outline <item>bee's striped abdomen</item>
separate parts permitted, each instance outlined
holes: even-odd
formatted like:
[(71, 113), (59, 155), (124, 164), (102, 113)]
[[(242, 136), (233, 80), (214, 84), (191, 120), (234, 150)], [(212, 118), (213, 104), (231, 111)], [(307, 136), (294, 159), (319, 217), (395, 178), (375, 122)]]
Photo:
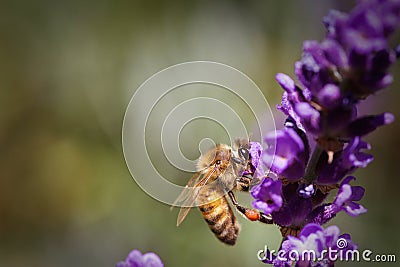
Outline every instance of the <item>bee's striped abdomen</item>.
[[(207, 204), (198, 207), (200, 210), (209, 227), (218, 239), (225, 243), (229, 245), (234, 245), (236, 241), (239, 231), (240, 227), (226, 198), (223, 196)], [(206, 192), (204, 191), (200, 193), (199, 199), (203, 199), (205, 198), (209, 199), (214, 192)]]

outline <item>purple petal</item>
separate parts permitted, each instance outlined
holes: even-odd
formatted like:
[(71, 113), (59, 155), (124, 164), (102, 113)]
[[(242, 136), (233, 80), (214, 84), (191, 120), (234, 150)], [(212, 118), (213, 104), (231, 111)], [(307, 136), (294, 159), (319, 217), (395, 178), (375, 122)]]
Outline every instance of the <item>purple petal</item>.
[(400, 2), (397, 0), (391, 0), (387, 1), (383, 2), (385, 3), (381, 3), (381, 7), (380, 12), (381, 19), (384, 25), (384, 28), (385, 36), (389, 36), (391, 34), (399, 27), (400, 23)]
[(279, 156), (275, 156), (273, 160), (273, 165), (274, 165), (272, 169), (275, 170), (273, 171), (279, 174), (282, 174), (287, 168), (291, 163), (288, 158), (283, 157)]
[(254, 172), (254, 176), (257, 177), (263, 177), (265, 172), (262, 166), (262, 164), (260, 164), (260, 160), (262, 152), (262, 147), (260, 143), (256, 142), (250, 142), (250, 146), (249, 153), (251, 161), (251, 163), (252, 167), (256, 170), (251, 170)]
[(330, 63), (325, 56), (322, 49), (322, 44), (321, 44), (316, 41), (305, 41), (303, 44), (303, 55), (307, 58), (306, 60), (308, 64), (309, 62), (308, 69), (309, 67), (312, 71), (317, 72), (322, 68), (326, 67), (330, 65)]
[(335, 243), (336, 245), (336, 240), (337, 240), (340, 234), (340, 230), (339, 229), (336, 225), (332, 225), (323, 230), (323, 232), (325, 240), (325, 245), (328, 247), (332, 247)]
[(307, 224), (301, 231), (299, 236), (301, 237), (302, 236), (306, 238), (311, 234), (315, 233), (319, 231), (323, 231), (323, 229), (320, 225), (313, 223), (309, 223), (311, 224)]
[(349, 18), (349, 26), (354, 28), (358, 30), (363, 36), (371, 38), (372, 37), (383, 37), (384, 32), (382, 31), (384, 30), (381, 18), (378, 15), (373, 9), (367, 9), (363, 6), (359, 6), (354, 9)]
[(278, 131), (277, 130), (275, 134), (276, 136), (276, 148), (275, 153), (276, 155), (280, 155), (287, 158), (295, 157), (296, 154), (303, 151), (304, 149), (304, 145), (303, 141), (294, 129), (290, 129), (285, 128), (285, 129)]
[(352, 186), (352, 195), (351, 200), (354, 201), (360, 201), (364, 195), (365, 191), (365, 189), (361, 186)]
[(295, 90), (295, 84), (293, 80), (287, 75), (283, 73), (278, 73), (275, 78), (277, 78), (276, 79), (280, 85), (285, 91), (289, 93), (293, 93)]
[(359, 186), (352, 186), (348, 183), (355, 178), (351, 176), (349, 176), (342, 182), (340, 186), (339, 191), (333, 203), (329, 208), (329, 212), (332, 214), (338, 213), (340, 210), (344, 210), (347, 213), (352, 216), (357, 216), (368, 211), (360, 204), (353, 202), (361, 200), (363, 196), (365, 191), (363, 187)]
[(358, 136), (363, 136), (373, 131), (378, 127), (392, 123), (394, 120), (394, 115), (390, 113), (382, 113), (384, 114), (361, 117), (355, 120), (348, 126), (347, 131), (347, 136), (351, 137)]
[(360, 153), (355, 154), (351, 154), (349, 157), (349, 159), (353, 164), (354, 166), (358, 168), (360, 167), (365, 168), (369, 163), (373, 161), (374, 157), (372, 155), (360, 152)]
[(331, 37), (340, 40), (340, 36), (341, 30), (344, 26), (347, 21), (348, 17), (348, 14), (335, 10), (330, 10), (327, 16), (323, 18), (323, 22), (328, 32), (328, 37)]
[(283, 202), (281, 194), (282, 190), (282, 184), (280, 180), (275, 181), (270, 178), (264, 178), (260, 184), (252, 188), (251, 195), (256, 199), (252, 203), (255, 208), (263, 211), (267, 214), (269, 214), (280, 209)]
[(341, 162), (338, 162), (338, 167), (346, 171), (344, 172), (353, 172), (356, 168), (365, 167), (373, 160), (373, 156), (366, 153), (360, 151), (363, 149), (369, 149), (371, 148), (369, 144), (361, 140), (360, 137), (354, 137), (351, 141), (344, 149), (341, 156)]
[(334, 202), (334, 204), (338, 206), (338, 207), (342, 207), (345, 203), (347, 201), (351, 198), (352, 193), (351, 186), (347, 184), (345, 184), (341, 186)]
[(263, 168), (262, 164), (259, 164), (256, 169), (254, 173), (254, 177), (259, 178), (261, 178), (265, 176), (265, 172)]
[[(386, 74), (381, 78), (377, 79), (377, 80), (371, 87), (375, 89), (376, 90), (382, 89), (387, 87), (393, 83), (394, 79), (392, 75), (390, 74)], [(372, 73), (371, 76), (373, 75)]]
[(293, 128), (285, 128), (285, 129), (276, 131), (267, 134), (265, 138), (266, 143), (270, 144), (276, 140), (275, 149), (271, 146), (264, 150), (262, 156), (262, 160), (266, 167), (271, 169), (272, 171), (289, 179), (299, 179), (304, 173), (305, 165), (307, 157), (304, 143), (302, 139)]
[(292, 109), (291, 103), (290, 103), (288, 99), (288, 95), (287, 92), (284, 92), (282, 96), (282, 99), (281, 104), (276, 106), (276, 108), (282, 112), (287, 116), (290, 116), (290, 112)]
[(252, 202), (253, 207), (264, 212), (264, 213), (269, 214), (273, 212), (273, 211), (277, 209), (277, 205), (272, 205), (260, 200), (257, 200)]
[(328, 60), (336, 66), (340, 68), (347, 68), (348, 66), (348, 59), (346, 53), (342, 47), (337, 41), (330, 39), (326, 39), (321, 43), (321, 47), (325, 54)]
[(282, 100), (280, 105), (277, 105), (277, 109), (284, 113), (287, 116), (289, 116), (293, 118), (296, 123), (296, 126), (300, 129), (304, 131), (304, 127), (302, 126), (300, 117), (294, 112), (292, 104), (289, 100), (289, 97), (287, 92), (284, 92), (282, 96)]
[(367, 209), (365, 208), (361, 205), (354, 202), (349, 202), (344, 208), (346, 213), (350, 215), (351, 216), (355, 217), (359, 215), (367, 212)]
[(135, 249), (130, 252), (127, 257), (125, 261), (126, 262), (120, 262), (116, 264), (116, 267), (162, 267), (164, 266), (159, 256), (152, 252), (146, 253), (143, 256), (140, 251)]
[(149, 253), (144, 254), (143, 259), (143, 263), (144, 263), (143, 267), (163, 267), (164, 265), (158, 255), (152, 252), (147, 252)]
[(318, 254), (324, 249), (323, 228), (316, 224), (307, 224), (300, 233), (299, 238), (291, 236), (288, 236), (288, 239), (283, 243), (288, 242), (284, 245), (292, 250), (296, 250), (300, 253), (306, 250), (312, 250)]
[(125, 261), (129, 267), (142, 267), (144, 262), (142, 253), (138, 250), (132, 250), (128, 255)]
[(341, 103), (342, 98), (341, 91), (339, 87), (333, 84), (326, 84), (321, 90), (318, 94), (317, 98), (318, 98), (320, 104), (326, 108), (331, 109), (336, 107), (340, 105)]
[[(319, 225), (313, 224), (309, 224), (304, 227), (308, 233), (306, 237), (302, 235), (298, 238), (290, 236), (282, 243), (281, 249), (285, 252), (286, 257), (290, 251), (296, 250), (298, 254), (306, 256), (301, 252), (313, 250), (316, 254), (317, 257), (323, 256), (323, 259), (319, 258), (316, 262), (308, 262), (306, 257), (296, 262), (295, 266), (333, 266), (335, 259), (329, 259), (330, 253), (326, 253), (322, 255), (322, 251), (326, 251), (329, 249), (334, 249), (337, 251), (346, 251), (350, 249), (357, 249), (357, 247), (351, 240), (350, 235), (346, 234), (340, 235), (340, 229), (336, 226), (330, 226), (325, 229), (321, 228)], [(282, 266), (292, 266), (292, 262), (286, 262), (287, 265), (279, 265)], [(346, 243), (342, 247), (343, 241)], [(311, 229), (307, 230), (308, 226)], [(335, 254), (336, 257), (339, 254)]]
[(320, 113), (313, 107), (308, 103), (304, 102), (295, 104), (294, 109), (296, 113), (301, 119), (301, 121), (304, 127), (309, 131), (314, 134), (319, 134), (321, 129), (320, 128)]
[[(384, 49), (387, 47), (387, 43), (385, 39), (383, 38), (365, 38), (365, 37), (362, 32), (360, 32), (356, 30), (352, 30), (348, 29), (344, 34), (344, 42), (353, 49), (354, 52), (360, 55), (367, 55), (376, 51)], [(350, 64), (353, 66), (358, 66), (356, 65)]]
[(257, 167), (259, 162), (262, 151), (262, 147), (260, 143), (256, 142), (250, 142), (250, 147), (249, 152), (250, 156), (253, 166)]

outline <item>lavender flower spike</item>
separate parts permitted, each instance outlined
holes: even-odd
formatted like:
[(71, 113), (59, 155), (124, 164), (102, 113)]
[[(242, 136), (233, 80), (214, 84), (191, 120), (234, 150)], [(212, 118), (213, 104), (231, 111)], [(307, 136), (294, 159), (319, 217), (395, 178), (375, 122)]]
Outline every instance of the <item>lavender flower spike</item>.
[[(261, 158), (266, 168), (277, 175), (278, 180), (266, 179), (252, 190), (253, 206), (271, 215), (272, 221), (279, 226), (284, 241), (279, 249), (287, 254), (272, 255), (271, 251), (266, 251), (265, 255), (270, 257), (264, 263), (287, 267), (292, 266), (333, 266), (336, 258), (331, 258), (322, 252), (327, 249), (346, 252), (357, 247), (351, 242), (349, 234), (340, 235), (338, 226), (331, 226), (323, 229), (321, 225), (327, 223), (341, 211), (355, 217), (368, 211), (359, 202), (363, 197), (365, 190), (362, 186), (353, 186), (348, 183), (356, 178), (349, 175), (359, 168), (364, 168), (373, 160), (373, 156), (363, 151), (372, 147), (361, 138), (382, 126), (394, 122), (394, 117), (390, 112), (377, 115), (358, 115), (358, 104), (391, 84), (394, 78), (389, 72), (390, 67), (400, 56), (400, 46), (394, 49), (390, 47), (388, 39), (400, 25), (400, 0), (361, 0), (349, 14), (333, 10), (323, 20), (328, 33), (322, 41), (304, 41), (302, 58), (295, 63), (295, 73), (299, 86), (286, 74), (278, 73), (275, 78), (284, 91), (281, 104), (276, 107), (287, 116), (285, 128), (265, 135), (265, 142), (270, 145), (262, 152)], [(315, 252), (313, 259), (303, 257), (301, 253), (310, 250)], [(339, 188), (332, 204), (328, 202), (328, 196)], [(339, 239), (347, 244), (344, 248), (338, 243)], [(299, 255), (294, 259), (289, 256)]]
[(138, 250), (132, 250), (128, 255), (125, 261), (117, 263), (115, 267), (164, 267), (164, 265), (158, 255), (152, 252), (150, 252), (143, 254)]
[(304, 41), (303, 46), (303, 52), (301, 60), (295, 63), (295, 73), (302, 86), (297, 86), (291, 78), (284, 74), (276, 74), (276, 79), (285, 92), (282, 98), (282, 104), (277, 108), (287, 115), (295, 119), (298, 127), (303, 126), (306, 131), (318, 138), (322, 137), (328, 139), (359, 136), (365, 135), (382, 125), (390, 123), (393, 119), (392, 114), (387, 114), (356, 119), (357, 109), (356, 105), (367, 97), (389, 86), (393, 82), (393, 77), (388, 71), (395, 61), (400, 49), (393, 49), (389, 47), (388, 37), (400, 26), (400, 2), (387, 0), (366, 0), (360, 2), (358, 6), (349, 14), (336, 11), (331, 11), (324, 21), (328, 32), (326, 38), (320, 42), (316, 41)]

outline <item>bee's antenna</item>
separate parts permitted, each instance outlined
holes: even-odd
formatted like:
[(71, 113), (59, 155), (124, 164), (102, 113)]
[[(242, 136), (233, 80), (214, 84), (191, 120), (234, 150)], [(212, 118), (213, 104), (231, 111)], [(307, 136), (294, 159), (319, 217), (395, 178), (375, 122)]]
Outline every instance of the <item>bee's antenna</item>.
[(253, 134), (254, 133), (249, 133), (248, 140), (249, 145), (250, 144)]

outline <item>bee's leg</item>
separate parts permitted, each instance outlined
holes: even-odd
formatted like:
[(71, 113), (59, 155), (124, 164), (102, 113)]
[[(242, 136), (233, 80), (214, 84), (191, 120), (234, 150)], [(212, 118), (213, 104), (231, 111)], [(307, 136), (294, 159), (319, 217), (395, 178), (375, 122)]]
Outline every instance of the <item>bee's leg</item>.
[(254, 209), (250, 209), (242, 206), (238, 203), (232, 191), (229, 191), (228, 194), (233, 204), (237, 209), (240, 213), (241, 213), (248, 219), (252, 221), (259, 221), (263, 223), (269, 224), (273, 224), (273, 221), (271, 215), (260, 212)]
[(259, 178), (250, 177), (246, 176), (241, 176), (243, 177), (238, 177), (236, 180), (236, 190), (241, 191), (248, 192), (251, 186), (253, 186), (259, 183), (262, 180)]

